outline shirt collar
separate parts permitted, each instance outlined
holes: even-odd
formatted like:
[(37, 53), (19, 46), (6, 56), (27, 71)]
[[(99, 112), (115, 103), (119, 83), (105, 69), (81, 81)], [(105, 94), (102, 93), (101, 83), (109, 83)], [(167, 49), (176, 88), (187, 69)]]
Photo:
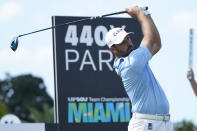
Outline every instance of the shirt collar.
[(117, 59), (117, 57), (114, 61), (114, 63), (113, 68), (118, 69), (120, 65), (124, 60), (124, 58), (120, 57), (122, 58)]

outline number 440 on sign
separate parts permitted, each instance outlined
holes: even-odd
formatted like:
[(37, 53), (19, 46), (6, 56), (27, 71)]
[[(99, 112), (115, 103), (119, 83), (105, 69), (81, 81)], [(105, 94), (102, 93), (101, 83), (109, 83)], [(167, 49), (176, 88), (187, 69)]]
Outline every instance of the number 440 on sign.
[[(95, 40), (96, 45), (100, 47), (102, 47), (106, 45), (105, 40), (104, 41), (105, 36), (108, 31), (106, 27), (102, 25), (96, 26), (97, 27), (93, 30), (92, 26), (90, 25), (84, 25), (82, 28), (82, 30), (79, 38), (77, 35), (77, 25), (69, 25), (67, 29), (67, 31), (65, 37), (65, 43), (71, 43), (72, 46), (76, 46), (80, 43), (86, 44), (86, 46), (92, 46), (92, 45), (94, 41)], [(114, 28), (114, 26), (112, 25), (110, 25), (110, 28)], [(126, 26), (124, 25), (122, 27), (124, 30)], [(93, 39), (94, 37), (94, 40)]]

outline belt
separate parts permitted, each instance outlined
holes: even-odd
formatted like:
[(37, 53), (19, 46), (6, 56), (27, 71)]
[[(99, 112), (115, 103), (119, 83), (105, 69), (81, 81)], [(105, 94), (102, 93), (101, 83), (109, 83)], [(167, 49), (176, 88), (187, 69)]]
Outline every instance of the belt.
[(137, 113), (133, 113), (132, 118), (139, 119), (147, 119), (152, 120), (165, 121), (169, 121), (170, 119), (170, 115), (157, 115), (145, 114)]

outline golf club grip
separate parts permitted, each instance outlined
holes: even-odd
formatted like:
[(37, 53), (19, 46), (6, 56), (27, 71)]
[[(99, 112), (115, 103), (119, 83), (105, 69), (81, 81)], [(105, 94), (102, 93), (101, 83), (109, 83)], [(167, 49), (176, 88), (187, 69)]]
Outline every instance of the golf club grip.
[[(126, 11), (120, 11), (118, 12), (112, 13), (100, 16), (102, 17), (100, 18), (104, 17), (107, 17), (108, 16), (120, 14), (127, 13)], [(148, 6), (144, 6), (146, 7), (141, 7), (142, 10), (148, 10)]]

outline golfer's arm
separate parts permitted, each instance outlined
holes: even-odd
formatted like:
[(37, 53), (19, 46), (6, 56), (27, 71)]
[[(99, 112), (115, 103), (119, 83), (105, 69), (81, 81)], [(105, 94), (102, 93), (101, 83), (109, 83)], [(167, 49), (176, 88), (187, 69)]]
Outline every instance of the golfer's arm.
[(142, 11), (140, 11), (137, 17), (137, 18), (139, 21), (141, 25), (142, 31), (144, 36), (142, 40), (141, 44), (146, 46), (149, 50), (151, 52), (152, 56), (156, 54), (160, 49), (161, 47), (161, 43), (160, 36), (155, 24), (154, 23), (150, 15), (144, 15), (144, 12)]
[(196, 79), (192, 79), (191, 78), (190, 83), (195, 94), (197, 97), (197, 84), (195, 80)]

